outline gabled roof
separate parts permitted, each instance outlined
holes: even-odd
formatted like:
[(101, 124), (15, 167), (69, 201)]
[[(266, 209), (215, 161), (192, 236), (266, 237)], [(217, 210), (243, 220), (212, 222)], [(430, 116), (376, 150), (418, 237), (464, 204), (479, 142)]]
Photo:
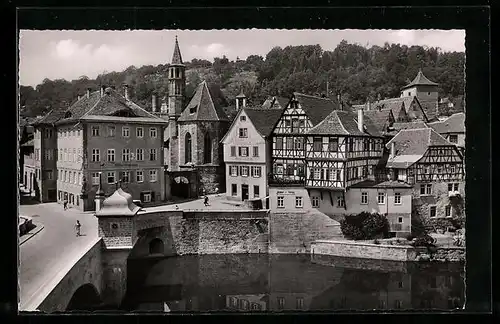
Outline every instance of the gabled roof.
[(398, 131), (404, 129), (417, 129), (428, 128), (428, 126), (425, 122), (421, 121), (415, 121), (413, 122), (396, 122), (392, 125), (394, 129)]
[(283, 97), (277, 96), (273, 96), (267, 98), (262, 105), (263, 110), (264, 109), (281, 109), (285, 108), (290, 100), (291, 99)]
[(429, 80), (429, 79), (425, 77), (421, 70), (419, 70), (416, 77), (410, 83), (403, 87), (401, 88), (404, 89), (419, 85), (423, 85), (438, 86), (438, 84)]
[(390, 149), (392, 143), (395, 142), (395, 155), (423, 155), (430, 146), (454, 146), (452, 144), (431, 128), (421, 128), (417, 129), (404, 129), (400, 131), (386, 144), (386, 148)]
[(34, 126), (41, 125), (53, 125), (57, 122), (63, 118), (64, 118), (65, 112), (64, 110), (57, 110), (51, 109), (47, 114), (33, 122), (32, 126), (33, 124)]
[(465, 133), (465, 113), (455, 113), (443, 121), (429, 123), (429, 126), (437, 132), (441, 134), (452, 133)]
[(171, 65), (183, 65), (181, 53), (179, 47), (177, 36), (176, 36), (174, 48), (172, 59), (171, 61)]
[[(208, 85), (206, 81), (199, 84), (191, 100), (179, 117), (178, 121), (228, 121), (228, 118), (223, 108), (228, 105), (226, 100), (219, 87), (215, 85)], [(192, 107), (196, 111), (191, 112)]]
[(322, 121), (334, 110), (339, 108), (331, 99), (327, 98), (323, 98), (294, 92), (293, 96), (300, 104), (302, 108), (307, 115), (314, 126), (318, 124)]
[(156, 120), (160, 119), (160, 118), (150, 113), (133, 102), (126, 99), (122, 94), (111, 88), (106, 88), (102, 97), (100, 91), (91, 92), (89, 97), (84, 96), (76, 102), (66, 111), (62, 112), (63, 118), (59, 119), (58, 123), (77, 121), (86, 116), (112, 116), (121, 112), (127, 112), (130, 116), (149, 118)]
[(373, 124), (379, 131), (384, 132), (388, 126), (394, 122), (394, 116), (391, 109), (383, 109), (381, 110), (374, 110), (364, 111), (365, 116), (369, 118), (372, 122)]
[(381, 181), (380, 181), (367, 180), (360, 182), (350, 186), (352, 188), (412, 188), (412, 186), (404, 182), (400, 181), (389, 180)]
[(268, 137), (271, 133), (274, 126), (277, 122), (281, 116), (283, 109), (272, 109), (244, 108), (244, 111), (254, 126), (260, 134), (264, 137)]
[(373, 124), (369, 117), (364, 116), (363, 120), (364, 124), (364, 132), (360, 132), (358, 128), (358, 115), (348, 111), (344, 111), (334, 110), (322, 121), (307, 132), (305, 134), (314, 135), (345, 135), (368, 136), (376, 136), (378, 137), (383, 136)]

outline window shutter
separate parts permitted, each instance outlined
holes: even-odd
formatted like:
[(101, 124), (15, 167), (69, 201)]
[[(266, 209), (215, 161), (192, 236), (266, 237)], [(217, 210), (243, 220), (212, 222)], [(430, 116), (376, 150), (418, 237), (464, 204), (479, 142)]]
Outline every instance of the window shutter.
[(144, 202), (144, 193), (141, 192), (140, 195), (140, 201), (143, 202)]
[(238, 156), (241, 156), (241, 147), (238, 147)]
[(155, 200), (155, 192), (151, 191), (151, 202), (154, 202)]

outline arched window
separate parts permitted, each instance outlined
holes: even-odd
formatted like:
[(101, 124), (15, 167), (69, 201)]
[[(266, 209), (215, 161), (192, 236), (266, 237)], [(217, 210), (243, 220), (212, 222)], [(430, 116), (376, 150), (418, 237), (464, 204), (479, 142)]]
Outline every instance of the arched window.
[(212, 146), (211, 139), (209, 133), (206, 133), (204, 139), (204, 163), (211, 163), (212, 161)]
[(192, 161), (191, 145), (192, 145), (191, 141), (191, 137), (190, 133), (186, 133), (185, 138), (185, 163), (188, 163)]
[(161, 239), (155, 238), (149, 244), (149, 253), (152, 254), (162, 254), (164, 251), (164, 247), (163, 242)]

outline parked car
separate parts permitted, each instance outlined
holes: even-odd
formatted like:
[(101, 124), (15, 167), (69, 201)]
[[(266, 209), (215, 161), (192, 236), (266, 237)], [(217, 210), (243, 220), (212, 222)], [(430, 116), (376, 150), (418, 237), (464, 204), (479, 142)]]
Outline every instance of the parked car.
[(20, 215), (19, 218), (19, 230), (20, 236), (24, 235), (30, 231), (33, 227), (33, 225), (31, 217)]

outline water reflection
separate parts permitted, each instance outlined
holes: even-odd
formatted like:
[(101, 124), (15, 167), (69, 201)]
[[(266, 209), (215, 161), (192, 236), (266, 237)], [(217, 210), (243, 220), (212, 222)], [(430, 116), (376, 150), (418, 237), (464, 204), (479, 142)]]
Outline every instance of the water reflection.
[(206, 256), (188, 256), (158, 259), (130, 260), (127, 294), (122, 307), (127, 310), (147, 310), (176, 312), (183, 311), (291, 311), (314, 310), (325, 311), (340, 310), (443, 309), (461, 308), (464, 302), (463, 265), (453, 264), (440, 264), (426, 265), (381, 261), (359, 260), (319, 256), (287, 255), (210, 255)]

